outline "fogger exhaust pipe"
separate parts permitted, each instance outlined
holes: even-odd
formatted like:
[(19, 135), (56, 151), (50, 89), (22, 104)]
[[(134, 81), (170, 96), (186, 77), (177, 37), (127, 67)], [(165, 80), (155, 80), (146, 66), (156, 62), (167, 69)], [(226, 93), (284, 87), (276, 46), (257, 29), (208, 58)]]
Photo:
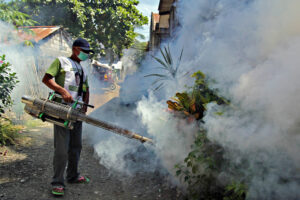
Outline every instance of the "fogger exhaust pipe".
[(134, 139), (138, 140), (143, 143), (146, 142), (152, 144), (154, 142), (150, 139), (128, 130), (108, 123), (91, 117), (83, 113), (78, 110), (72, 108), (71, 106), (59, 103), (46, 99), (39, 98), (35, 98), (30, 96), (23, 96), (21, 100), (25, 105), (25, 111), (29, 114), (38, 119), (41, 112), (45, 114), (45, 121), (47, 121), (58, 125), (62, 125), (64, 121), (68, 121), (72, 122), (81, 121), (101, 128), (121, 135)]

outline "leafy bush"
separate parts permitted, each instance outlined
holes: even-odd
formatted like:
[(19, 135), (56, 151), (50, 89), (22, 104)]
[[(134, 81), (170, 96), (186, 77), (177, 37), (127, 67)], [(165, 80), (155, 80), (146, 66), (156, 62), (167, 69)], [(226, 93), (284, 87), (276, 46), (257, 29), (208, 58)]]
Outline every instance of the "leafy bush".
[[(223, 158), (224, 150), (220, 145), (211, 141), (207, 138), (206, 130), (202, 129), (200, 124), (199, 131), (195, 138), (195, 140), (192, 146), (192, 151), (187, 156), (182, 163), (177, 164), (175, 167), (177, 169), (176, 173), (180, 178), (180, 179), (187, 184), (188, 195), (189, 199), (201, 199), (212, 200), (216, 199), (233, 200), (233, 199), (240, 200), (245, 199), (246, 195), (246, 188), (244, 184), (224, 183), (219, 180), (220, 175), (228, 166), (229, 161)], [(167, 101), (168, 108), (174, 112), (176, 116), (184, 118), (201, 121), (206, 111), (207, 104), (214, 102), (220, 105), (226, 105), (230, 104), (227, 100), (217, 95), (218, 91), (210, 89), (209, 86), (208, 81), (205, 76), (200, 70), (192, 75), (195, 79), (195, 83), (191, 90), (186, 92), (176, 94), (176, 97), (171, 100)], [(229, 173), (232, 179), (234, 179), (235, 175)]]
[(10, 63), (5, 61), (5, 55), (1, 55), (3, 56), (0, 56), (0, 89), (1, 93), (0, 94), (0, 117), (2, 112), (3, 113), (4, 113), (4, 109), (7, 108), (11, 106), (13, 102), (10, 95), (12, 91), (18, 82), (17, 77), (15, 72), (11, 72)]
[(13, 102), (10, 95), (13, 89), (18, 82), (16, 75), (16, 73), (11, 72), (10, 63), (6, 62), (5, 59), (5, 55), (1, 55), (3, 56), (0, 56), (0, 89), (1, 93), (0, 94), (0, 144), (5, 144), (9, 142), (9, 143), (14, 144), (13, 139), (17, 136), (17, 132), (21, 129), (19, 127), (12, 125), (11, 121), (5, 118), (1, 117), (1, 113), (3, 114), (5, 110), (11, 106)]
[(221, 170), (224, 161), (222, 157), (223, 153), (223, 149), (216, 144), (211, 142), (207, 139), (204, 129), (197, 134), (196, 139), (192, 147), (192, 150), (185, 159), (183, 164), (179, 164), (175, 166), (177, 169), (177, 175), (181, 177), (182, 180), (188, 184), (188, 195), (190, 199), (222, 199), (224, 191), (224, 187), (218, 180), (218, 176)]
[(168, 107), (169, 109), (174, 111), (178, 113), (177, 114), (188, 117), (189, 119), (193, 119), (200, 120), (202, 119), (206, 110), (206, 106), (208, 103), (215, 102), (218, 104), (228, 104), (228, 103), (225, 99), (220, 97), (216, 95), (217, 91), (211, 90), (208, 86), (208, 82), (206, 79), (204, 74), (200, 71), (198, 71), (192, 75), (196, 80), (191, 92), (176, 93), (176, 97), (170, 98), (174, 101), (169, 100), (167, 101)]
[(247, 191), (247, 187), (244, 183), (238, 182), (234, 182), (230, 184), (226, 187), (226, 188), (224, 200), (244, 200), (246, 197)]
[(5, 118), (1, 117), (0, 118), (0, 143), (1, 145), (14, 144), (14, 139), (19, 136), (19, 133), (22, 128), (23, 127), (19, 126), (13, 125), (11, 121)]

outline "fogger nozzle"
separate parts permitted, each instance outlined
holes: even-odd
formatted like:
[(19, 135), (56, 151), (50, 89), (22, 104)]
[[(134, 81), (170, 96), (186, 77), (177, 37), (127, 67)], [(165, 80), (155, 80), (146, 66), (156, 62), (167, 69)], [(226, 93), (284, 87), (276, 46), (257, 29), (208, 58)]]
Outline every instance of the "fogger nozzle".
[(35, 98), (34, 98), (30, 96), (24, 95), (23, 97), (22, 95), (21, 102), (29, 105), (33, 105), (34, 101)]
[(152, 144), (154, 144), (152, 140), (149, 138), (141, 136), (133, 132), (97, 119), (90, 117), (86, 115), (80, 111), (71, 107), (71, 106), (56, 102), (52, 100), (46, 99), (36, 98), (29, 96), (22, 96), (21, 102), (26, 104), (24, 110), (29, 114), (36, 118), (40, 118), (44, 121), (46, 121), (68, 128), (72, 128), (72, 123), (77, 121), (81, 121), (101, 128), (130, 138), (138, 140), (143, 143), (146, 142)]

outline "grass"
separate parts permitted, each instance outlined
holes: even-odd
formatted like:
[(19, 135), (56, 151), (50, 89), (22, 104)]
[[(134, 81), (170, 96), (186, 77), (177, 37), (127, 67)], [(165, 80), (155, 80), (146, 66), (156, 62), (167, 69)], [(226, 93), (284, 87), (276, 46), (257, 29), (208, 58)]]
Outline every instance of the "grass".
[(19, 137), (22, 129), (24, 128), (20, 125), (16, 125), (12, 124), (12, 122), (8, 119), (4, 118), (0, 118), (0, 144), (3, 145), (15, 144), (15, 139)]

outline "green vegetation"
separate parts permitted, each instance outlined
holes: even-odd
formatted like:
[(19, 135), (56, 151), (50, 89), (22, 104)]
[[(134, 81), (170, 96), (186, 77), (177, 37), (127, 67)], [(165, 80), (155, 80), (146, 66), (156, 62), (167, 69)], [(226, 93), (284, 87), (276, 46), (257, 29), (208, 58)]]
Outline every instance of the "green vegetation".
[[(11, 97), (11, 93), (19, 81), (15, 72), (12, 72), (11, 65), (6, 59), (5, 55), (0, 55), (0, 91), (1, 89), (0, 98), (0, 144), (3, 145), (10, 144), (14, 144), (15, 138), (19, 136), (19, 133), (22, 128), (21, 126), (15, 125), (8, 119), (3, 117), (3, 113), (12, 106), (13, 102)], [(3, 0), (0, 0), (0, 20), (6, 22), (15, 26), (16, 28), (20, 26), (27, 26), (34, 25), (35, 21), (30, 18), (30, 16), (21, 12), (17, 11), (15, 7), (10, 4), (5, 3)], [(31, 45), (30, 41), (25, 41), (24, 45)]]
[(0, 0), (0, 20), (3, 21), (8, 22), (6, 23), (12, 24), (17, 27), (22, 26), (31, 26), (35, 24), (36, 23), (35, 21), (31, 19), (30, 15), (17, 11), (15, 6), (12, 5), (14, 4), (8, 4), (6, 3), (2, 0)]
[(11, 121), (8, 119), (1, 117), (0, 118), (0, 145), (2, 145), (15, 144), (14, 140), (19, 136), (20, 130), (21, 132), (22, 127), (18, 125), (13, 125)]
[[(130, 49), (136, 50), (133, 52), (135, 52), (133, 56), (132, 54), (132, 58), (131, 58), (138, 67), (140, 66), (146, 55), (146, 53), (148, 42), (142, 42), (137, 39), (135, 39), (135, 41), (133, 45), (132, 45)], [(144, 39), (144, 36), (140, 35), (138, 36), (142, 39)]]
[(4, 109), (7, 108), (8, 108), (12, 105), (13, 101), (10, 95), (12, 91), (18, 82), (17, 77), (15, 72), (11, 72), (10, 63), (5, 61), (5, 55), (1, 55), (3, 56), (0, 56), (0, 88), (1, 92), (0, 95), (0, 117), (2, 112), (3, 113), (4, 113)]
[(226, 188), (224, 200), (244, 200), (246, 198), (247, 192), (247, 187), (244, 183), (238, 182), (234, 182), (230, 184), (226, 186)]
[[(238, 173), (228, 169), (230, 169), (230, 161), (224, 158), (224, 149), (215, 142), (211, 141), (207, 136), (206, 130), (202, 127), (201, 123), (207, 109), (207, 104), (211, 103), (215, 103), (219, 105), (226, 106), (230, 104), (227, 100), (218, 95), (218, 90), (214, 89), (210, 89), (208, 80), (204, 73), (198, 71), (191, 76), (196, 79), (194, 85), (184, 92), (178, 93), (172, 99), (167, 101), (169, 110), (171, 110), (175, 117), (186, 119), (189, 123), (197, 121), (199, 126), (199, 131), (195, 136), (195, 140), (192, 146), (191, 145), (192, 150), (183, 161), (175, 166), (177, 175), (181, 181), (187, 184), (188, 198), (193, 199), (220, 200), (218, 199), (229, 200), (243, 200), (246, 198), (247, 188), (245, 184), (237, 181), (238, 179)], [(158, 88), (162, 87), (165, 81), (171, 79), (176, 79), (178, 69), (182, 55), (182, 51), (177, 63), (174, 63), (171, 55), (169, 47), (165, 47), (161, 52), (163, 59), (155, 58), (166, 72), (166, 74), (151, 74), (146, 76), (154, 76), (159, 78), (153, 83), (161, 82)], [(225, 171), (230, 178), (226, 181), (220, 181), (219, 176)], [(222, 115), (222, 112), (218, 112), (214, 114)]]
[(34, 20), (38, 21), (38, 25), (60, 25), (68, 29), (68, 31), (76, 37), (83, 37), (89, 40), (90, 44), (98, 54), (101, 50), (100, 42), (108, 49), (118, 55), (122, 55), (122, 50), (129, 47), (134, 44), (134, 40), (138, 34), (134, 32), (134, 28), (147, 24), (148, 18), (142, 15), (136, 7), (140, 1), (134, 0), (72, 0), (50, 0), (46, 1), (42, 0), (17, 0), (10, 4), (17, 7), (19, 11), (32, 15)]
[[(182, 178), (180, 179), (188, 184), (188, 194), (190, 199), (219, 199), (224, 195), (225, 189), (222, 184), (218, 182), (218, 177), (225, 162), (223, 158), (223, 151), (222, 147), (208, 139), (206, 135), (206, 131), (199, 126), (199, 131), (195, 138), (194, 144), (192, 146), (192, 151), (187, 156), (183, 162), (175, 166), (177, 170), (176, 174)], [(204, 116), (206, 109), (208, 103), (216, 103), (220, 105), (226, 105), (228, 104), (226, 100), (218, 96), (216, 90), (211, 90), (209, 87), (208, 81), (205, 76), (200, 70), (192, 75), (195, 79), (195, 83), (190, 92), (176, 93), (176, 98), (171, 98), (175, 101), (167, 100), (168, 108), (174, 111), (175, 115), (183, 118), (187, 118), (189, 122), (197, 120), (201, 121)]]
[(188, 118), (193, 120), (194, 119), (198, 120), (202, 119), (206, 110), (206, 106), (208, 103), (215, 102), (220, 105), (223, 104), (228, 104), (228, 102), (224, 99), (215, 94), (218, 92), (214, 90), (211, 90), (208, 86), (208, 82), (204, 74), (200, 71), (198, 71), (191, 76), (195, 78), (195, 83), (190, 92), (188, 92), (176, 93), (176, 97), (172, 98), (173, 101), (169, 100), (168, 102), (167, 100), (168, 108), (176, 112), (177, 116), (188, 117)]
[(9, 119), (4, 118), (1, 116), (5, 111), (5, 109), (7, 109), (12, 106), (13, 101), (10, 95), (13, 89), (16, 85), (18, 82), (16, 75), (16, 73), (12, 72), (11, 73), (10, 63), (6, 62), (5, 57), (5, 55), (1, 55), (3, 56), (0, 56), (0, 91), (1, 89), (0, 97), (0, 144), (14, 144), (14, 138), (18, 136), (18, 132), (21, 128), (18, 126), (13, 125)]
[(153, 90), (157, 90), (163, 87), (164, 87), (165, 81), (170, 80), (175, 80), (177, 76), (177, 73), (179, 68), (183, 53), (183, 49), (182, 48), (181, 53), (177, 61), (178, 62), (174, 62), (172, 55), (170, 51), (170, 47), (169, 46), (165, 47), (163, 48), (165, 49), (160, 48), (161, 56), (162, 54), (163, 59), (161, 59), (157, 57), (152, 57), (162, 66), (157, 68), (160, 69), (164, 70), (165, 73), (160, 73), (162, 74), (156, 73), (147, 75), (144, 77), (157, 77), (157, 79), (151, 84), (154, 85), (158, 84), (158, 86)]

